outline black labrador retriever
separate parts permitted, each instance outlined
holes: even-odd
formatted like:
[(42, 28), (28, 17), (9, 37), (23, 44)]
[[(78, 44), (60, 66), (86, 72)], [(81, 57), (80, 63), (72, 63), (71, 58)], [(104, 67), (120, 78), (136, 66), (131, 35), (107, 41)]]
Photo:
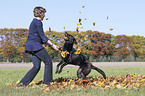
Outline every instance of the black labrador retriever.
[[(92, 65), (92, 64), (85, 56), (80, 53), (81, 54), (75, 54), (75, 49), (73, 47), (74, 44), (77, 44), (76, 39), (71, 35), (66, 32), (65, 33), (65, 39), (64, 37), (65, 42), (63, 47), (62, 50), (63, 54), (61, 54), (62, 58), (62, 59), (58, 65), (57, 65), (56, 69), (56, 73), (61, 73), (64, 66), (69, 65), (67, 64), (71, 64), (75, 65), (80, 66), (77, 72), (77, 77), (79, 78), (86, 79), (86, 77), (91, 71), (91, 69), (93, 69), (97, 71), (101, 74), (103, 75), (104, 79), (106, 79), (106, 76), (104, 72), (100, 69)], [(60, 70), (59, 68), (60, 66)]]

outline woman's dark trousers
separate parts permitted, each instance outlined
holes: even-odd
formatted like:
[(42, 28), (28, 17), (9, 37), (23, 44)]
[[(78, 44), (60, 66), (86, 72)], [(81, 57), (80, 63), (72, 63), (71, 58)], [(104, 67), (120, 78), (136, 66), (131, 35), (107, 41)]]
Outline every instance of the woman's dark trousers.
[(23, 78), (19, 83), (18, 86), (21, 85), (27, 85), (32, 81), (39, 71), (41, 66), (41, 62), (42, 60), (45, 64), (44, 75), (44, 82), (42, 83), (49, 85), (50, 85), (50, 81), (51, 83), (53, 79), (52, 73), (53, 75), (52, 70), (53, 72), (52, 68), (53, 70), (52, 65), (52, 61), (50, 57), (50, 56), (46, 50), (47, 49), (43, 49), (37, 52), (33, 52), (32, 54), (30, 54), (31, 59), (33, 63), (33, 68), (29, 70)]

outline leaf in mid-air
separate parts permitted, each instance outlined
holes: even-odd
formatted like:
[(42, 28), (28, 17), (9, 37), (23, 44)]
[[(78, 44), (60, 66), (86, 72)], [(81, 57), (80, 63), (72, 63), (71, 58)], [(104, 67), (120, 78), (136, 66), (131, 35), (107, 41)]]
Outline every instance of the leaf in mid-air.
[(93, 26), (95, 26), (95, 22), (94, 21)]
[(114, 29), (112, 28), (108, 29), (111, 31)]

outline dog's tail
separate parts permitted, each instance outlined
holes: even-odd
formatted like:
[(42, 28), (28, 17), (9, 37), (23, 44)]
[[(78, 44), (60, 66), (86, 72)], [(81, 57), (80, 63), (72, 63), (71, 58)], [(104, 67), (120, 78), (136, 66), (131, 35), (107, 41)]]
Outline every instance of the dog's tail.
[(97, 71), (102, 75), (103, 75), (104, 79), (106, 79), (106, 75), (104, 71), (92, 65), (92, 63), (90, 61), (91, 68)]

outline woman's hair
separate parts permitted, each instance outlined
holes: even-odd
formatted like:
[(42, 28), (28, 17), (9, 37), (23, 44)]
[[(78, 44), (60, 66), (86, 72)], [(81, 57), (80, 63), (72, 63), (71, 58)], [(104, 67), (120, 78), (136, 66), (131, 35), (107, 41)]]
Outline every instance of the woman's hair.
[(42, 7), (35, 7), (33, 11), (34, 12), (34, 16), (37, 17), (41, 17), (42, 14), (46, 12), (46, 9)]

